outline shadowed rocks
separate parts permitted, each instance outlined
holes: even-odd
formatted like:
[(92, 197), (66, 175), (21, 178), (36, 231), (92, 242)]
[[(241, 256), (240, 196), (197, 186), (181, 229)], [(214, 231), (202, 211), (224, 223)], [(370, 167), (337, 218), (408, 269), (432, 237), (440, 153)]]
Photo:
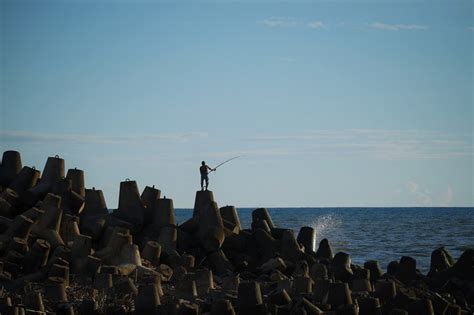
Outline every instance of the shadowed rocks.
[(275, 225), (268, 210), (262, 207), (253, 211), (251, 228), (242, 227), (237, 208), (231, 206), (219, 207), (212, 191), (196, 191), (194, 210), (189, 219), (177, 226), (172, 199), (161, 197), (161, 190), (147, 185), (140, 196), (137, 183), (129, 180), (120, 183), (119, 208), (110, 215), (101, 190), (85, 187), (85, 171), (70, 168), (64, 178), (65, 161), (57, 156), (48, 158), (43, 173), (22, 164), (18, 151), (4, 152), (0, 174), (0, 239), (0, 314), (7, 314), (195, 314), (325, 314), (330, 315), (353, 314), (381, 315), (390, 314), (468, 314), (473, 312), (474, 298), (474, 251), (468, 248), (456, 262), (445, 248), (435, 249), (432, 254), (430, 271), (426, 277), (416, 268), (416, 260), (407, 256), (389, 264), (385, 273), (376, 260), (366, 261), (362, 267), (353, 263), (349, 253), (338, 252), (334, 255), (329, 241), (323, 238), (316, 249), (316, 230), (310, 226), (301, 227), (295, 237), (295, 231)]

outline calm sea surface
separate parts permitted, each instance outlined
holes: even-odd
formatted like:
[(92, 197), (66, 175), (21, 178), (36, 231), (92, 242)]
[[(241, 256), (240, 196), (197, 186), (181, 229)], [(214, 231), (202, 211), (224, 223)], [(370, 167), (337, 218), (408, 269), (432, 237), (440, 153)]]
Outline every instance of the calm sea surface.
[[(293, 229), (297, 234), (301, 226), (312, 226), (316, 231), (317, 244), (324, 238), (328, 239), (334, 252), (343, 251), (351, 254), (353, 263), (361, 264), (370, 259), (377, 259), (385, 272), (388, 263), (393, 260), (399, 260), (402, 255), (411, 256), (417, 260), (417, 267), (425, 273), (429, 270), (431, 252), (441, 246), (446, 247), (456, 260), (466, 248), (474, 248), (474, 208), (468, 208), (268, 208), (274, 223), (277, 227)], [(243, 228), (250, 228), (251, 222), (251, 214), (254, 208), (239, 208), (238, 212)], [(192, 216), (192, 209), (175, 209), (177, 223), (181, 223)]]

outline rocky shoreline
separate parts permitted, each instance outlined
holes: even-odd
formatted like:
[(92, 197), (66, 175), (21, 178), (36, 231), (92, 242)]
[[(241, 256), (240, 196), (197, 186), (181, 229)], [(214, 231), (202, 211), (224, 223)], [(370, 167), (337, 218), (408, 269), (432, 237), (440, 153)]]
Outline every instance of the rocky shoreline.
[(266, 208), (253, 210), (251, 229), (242, 229), (237, 210), (234, 206), (217, 207), (212, 191), (197, 191), (192, 217), (178, 226), (175, 222), (173, 200), (161, 197), (160, 189), (147, 186), (140, 195), (136, 182), (129, 180), (120, 183), (119, 207), (109, 214), (101, 189), (85, 189), (84, 171), (77, 169), (65, 170), (65, 161), (58, 156), (49, 157), (42, 172), (22, 164), (19, 151), (4, 151), (0, 168), (0, 314), (268, 314), (384, 314), (435, 315), (474, 314), (474, 249), (467, 249), (456, 262), (444, 247), (432, 251), (430, 271), (425, 276), (416, 267), (416, 260), (406, 256), (390, 263), (384, 272), (377, 261), (366, 261), (363, 266), (352, 264), (350, 254), (342, 252), (333, 253), (328, 240), (322, 239), (316, 247), (315, 230), (310, 227), (302, 227), (296, 236), (292, 230), (276, 227)]

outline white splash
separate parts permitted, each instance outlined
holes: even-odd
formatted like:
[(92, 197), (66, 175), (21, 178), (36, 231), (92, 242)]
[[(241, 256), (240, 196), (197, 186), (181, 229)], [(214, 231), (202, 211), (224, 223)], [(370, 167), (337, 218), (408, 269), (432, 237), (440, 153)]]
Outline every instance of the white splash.
[[(310, 226), (315, 229), (316, 238), (317, 242), (315, 242), (315, 248), (317, 245), (316, 243), (325, 238), (330, 239), (332, 234), (339, 229), (342, 224), (342, 219), (339, 217), (331, 214), (327, 214), (318, 217), (314, 220)], [(316, 248), (312, 249), (316, 251)]]

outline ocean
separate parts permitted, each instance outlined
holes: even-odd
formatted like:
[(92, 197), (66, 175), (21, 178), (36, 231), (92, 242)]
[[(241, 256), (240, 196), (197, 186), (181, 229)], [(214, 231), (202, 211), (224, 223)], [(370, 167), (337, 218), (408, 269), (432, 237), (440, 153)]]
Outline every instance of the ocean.
[[(398, 260), (403, 256), (410, 256), (416, 259), (418, 268), (425, 274), (429, 271), (431, 252), (436, 248), (444, 246), (456, 260), (466, 248), (474, 248), (474, 208), (268, 208), (274, 223), (277, 227), (293, 229), (297, 235), (301, 226), (312, 226), (316, 231), (316, 248), (323, 237), (328, 239), (334, 253), (342, 251), (350, 254), (353, 263), (361, 265), (366, 261), (374, 259), (378, 261), (385, 272), (388, 263), (394, 260)], [(250, 228), (251, 222), (251, 213), (256, 208), (237, 208), (239, 216), (243, 228)], [(176, 221), (180, 224), (192, 216), (192, 209), (175, 209)]]

